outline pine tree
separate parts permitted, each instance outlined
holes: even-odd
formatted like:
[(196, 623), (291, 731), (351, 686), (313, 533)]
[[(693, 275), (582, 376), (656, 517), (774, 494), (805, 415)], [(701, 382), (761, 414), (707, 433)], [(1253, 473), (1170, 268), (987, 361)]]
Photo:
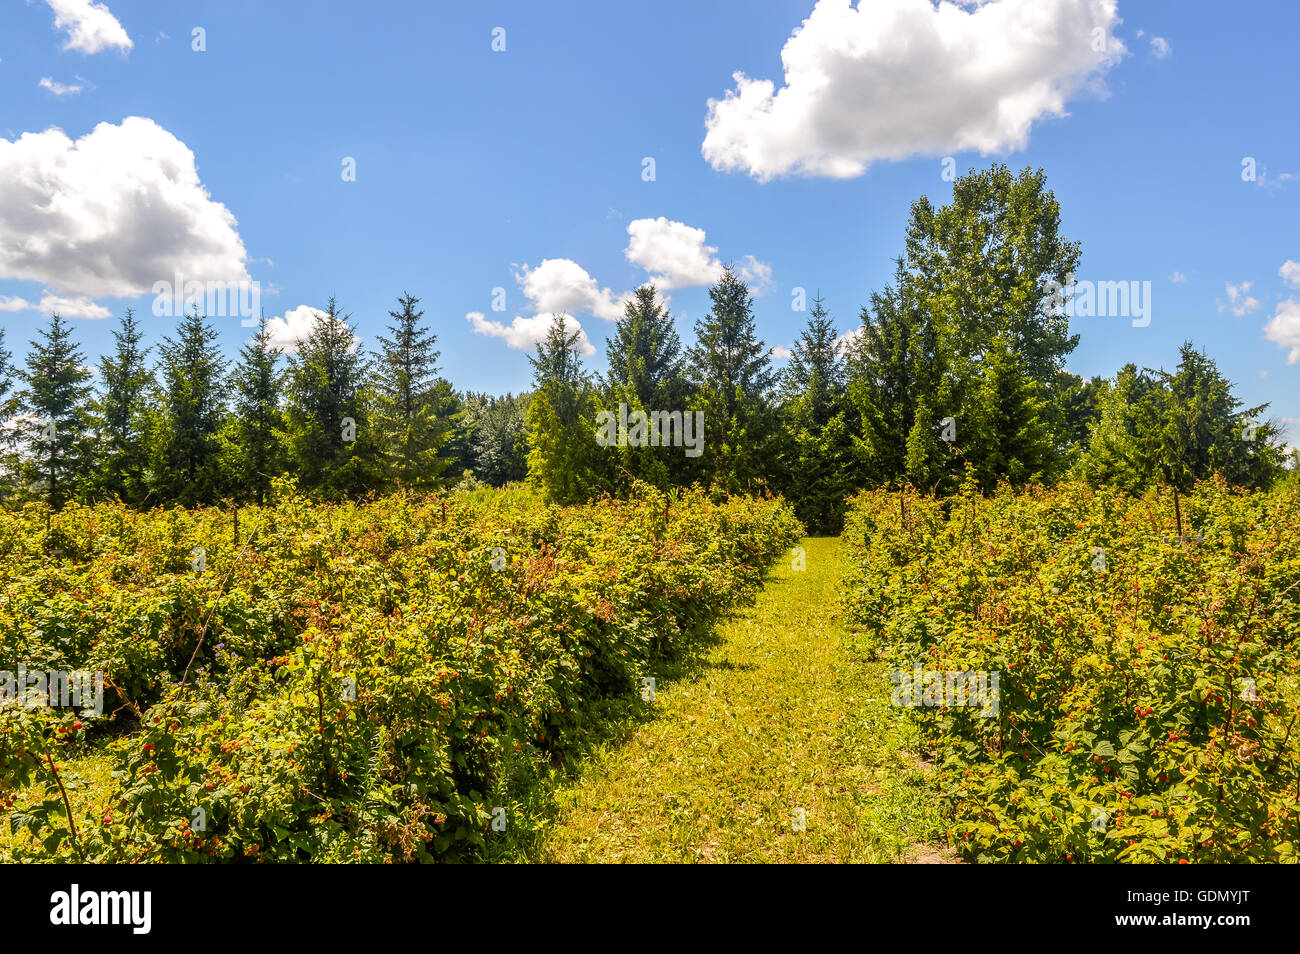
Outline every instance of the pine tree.
[[(624, 316), (618, 321), (615, 335), (606, 341), (609, 368), (604, 387), (605, 410), (618, 414), (619, 405), (626, 405), (629, 414), (639, 411), (648, 414), (654, 411), (686, 412), (687, 388), (683, 373), (680, 341), (671, 316), (661, 302), (653, 285), (642, 285), (626, 303)], [(634, 446), (629, 442), (628, 446), (604, 449), (603, 457), (614, 466), (614, 481), (627, 490), (630, 477), (666, 488), (674, 479), (685, 480), (693, 462), (677, 446), (645, 444)]]
[(862, 309), (860, 332), (849, 348), (847, 370), (849, 397), (858, 417), (860, 436), (855, 439), (865, 478), (882, 483), (911, 482), (919, 487), (930, 488), (940, 479), (944, 461), (938, 442), (938, 421), (947, 415), (933, 412), (949, 403), (943, 357), (938, 346), (938, 330), (928, 314), (918, 306), (900, 260), (896, 261), (895, 283), (872, 295), (870, 305)]
[(679, 395), (682, 371), (681, 344), (670, 314), (658, 299), (654, 285), (641, 285), (626, 303), (624, 315), (617, 323), (615, 334), (606, 341), (606, 353), (609, 366), (606, 382), (609, 387), (634, 396), (643, 408), (672, 407), (664, 399), (671, 400)]
[(1017, 487), (1033, 481), (1045, 481), (1058, 458), (1050, 434), (1040, 390), (1029, 377), (1022, 361), (1007, 342), (994, 340), (985, 352), (978, 386), (972, 395), (969, 414), (957, 425), (958, 445), (972, 465), (974, 478), (985, 492), (991, 492), (1003, 477)]
[(389, 326), (391, 337), (379, 338), (382, 351), (376, 364), (374, 387), (376, 404), (375, 423), (390, 484), (405, 488), (424, 488), (435, 486), (439, 476), (450, 462), (439, 454), (451, 435), (451, 422), (438, 414), (438, 405), (446, 401), (451, 387), (436, 375), (439, 352), (434, 349), (437, 335), (427, 332), (421, 322), (423, 312), (416, 310), (419, 298), (405, 294), (398, 299), (402, 311), (389, 313), (395, 323)]
[(102, 391), (96, 405), (101, 460), (98, 470), (97, 490), (130, 504), (139, 504), (147, 497), (148, 443), (146, 401), (153, 383), (153, 376), (145, 362), (149, 349), (141, 346), (143, 335), (131, 309), (127, 310), (114, 334), (115, 352), (100, 358)]
[(842, 398), (845, 384), (844, 364), (837, 345), (838, 333), (820, 297), (814, 297), (814, 305), (804, 329), (795, 343), (782, 379), (782, 385), (786, 396), (801, 398), (806, 405), (810, 423), (814, 426), (824, 425), (836, 411)]
[(842, 529), (845, 498), (852, 488), (852, 435), (848, 420), (843, 361), (839, 353), (837, 331), (818, 296), (804, 329), (795, 344), (782, 380), (785, 401), (782, 411), (785, 432), (779, 468), (784, 494), (792, 501), (796, 515), (812, 532), (836, 534)]
[(26, 428), (27, 460), (24, 469), (27, 481), (42, 488), (47, 502), (57, 509), (68, 501), (88, 474), (90, 462), (88, 431), (91, 423), (89, 405), (91, 372), (86, 369), (84, 356), (71, 337), (71, 330), (55, 312), (47, 329), (40, 332), (40, 340), (32, 341), (22, 378), (26, 386), (20, 397), (20, 409), (32, 418)]
[(502, 397), (491, 398), (486, 395), (471, 395), (467, 400), (467, 416), (470, 421), (473, 470), (477, 478), (493, 486), (501, 486), (507, 483), (526, 479), (528, 470), (528, 454), (527, 413), (531, 398), (530, 393), (517, 396), (508, 394)]
[(1102, 383), (1098, 400), (1099, 415), (1078, 470), (1093, 483), (1112, 485), (1129, 492), (1140, 493), (1159, 483), (1167, 483), (1184, 493), (1197, 481), (1217, 473), (1238, 486), (1267, 487), (1282, 474), (1285, 458), (1279, 429), (1274, 422), (1259, 419), (1269, 405), (1245, 408), (1214, 362), (1187, 342), (1180, 348), (1180, 362), (1175, 372), (1142, 370), (1129, 363), (1110, 381)]
[(569, 331), (566, 316), (561, 314), (554, 317), (546, 336), (530, 359), (535, 390), (527, 411), (529, 479), (539, 485), (550, 500), (563, 505), (587, 500), (602, 482), (595, 469), (596, 434), (593, 388), (575, 349), (581, 333), (577, 330)]
[(705, 454), (710, 455), (713, 481), (732, 490), (750, 489), (763, 472), (763, 461), (768, 459), (773, 427), (766, 400), (774, 380), (767, 347), (757, 336), (750, 290), (729, 266), (709, 291), (712, 306), (708, 315), (695, 323), (696, 343), (688, 352), (688, 376), (697, 389), (696, 406), (705, 413), (706, 442)]
[(332, 296), (325, 312), (318, 312), (311, 332), (289, 363), (287, 420), (293, 468), (303, 488), (333, 498), (359, 496), (378, 482), (374, 460), (376, 437), (368, 426), (363, 386), (367, 368), (349, 325), (352, 316), (342, 314)]
[(241, 349), (239, 362), (233, 374), (234, 392), (234, 418), (237, 450), (235, 467), (241, 490), (238, 496), (264, 504), (269, 493), (272, 479), (283, 472), (282, 374), (277, 366), (283, 350), (274, 346), (263, 314), (256, 334)]
[(153, 420), (151, 491), (159, 502), (190, 506), (213, 503), (219, 498), (225, 483), (221, 469), (221, 432), (226, 414), (224, 400), (226, 367), (216, 343), (218, 334), (197, 310), (180, 321), (175, 337), (165, 337), (160, 347), (160, 380), (159, 406)]

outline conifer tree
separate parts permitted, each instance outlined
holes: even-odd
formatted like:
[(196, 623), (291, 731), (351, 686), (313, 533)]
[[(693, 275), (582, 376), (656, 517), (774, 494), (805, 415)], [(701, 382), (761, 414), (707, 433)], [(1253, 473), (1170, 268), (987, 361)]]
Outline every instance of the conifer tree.
[(39, 332), (40, 338), (31, 342), (25, 370), (21, 375), (26, 387), (20, 396), (19, 409), (30, 417), (22, 434), (28, 449), (23, 473), (28, 483), (39, 488), (48, 503), (55, 508), (61, 507), (78, 491), (78, 486), (88, 476), (90, 459), (88, 431), (91, 423), (89, 401), (91, 372), (86, 368), (84, 356), (71, 337), (71, 330), (55, 312), (48, 328)]
[(419, 298), (405, 294), (398, 299), (401, 311), (389, 313), (395, 322), (389, 328), (390, 337), (380, 337), (381, 352), (375, 366), (374, 386), (375, 408), (374, 420), (389, 485), (407, 488), (433, 487), (450, 461), (439, 455), (451, 434), (451, 422), (439, 413), (439, 406), (448, 400), (450, 386), (436, 374), (439, 352), (434, 349), (436, 335), (427, 331), (421, 321), (424, 312), (415, 309)]
[(768, 348), (757, 336), (752, 297), (747, 285), (729, 266), (709, 291), (712, 306), (708, 315), (695, 323), (696, 343), (688, 351), (688, 375), (696, 390), (695, 406), (704, 411), (706, 432), (705, 453), (714, 482), (731, 490), (752, 489), (763, 472), (773, 432), (767, 397), (774, 381)]
[(529, 479), (539, 485), (550, 500), (564, 505), (588, 499), (602, 483), (595, 469), (597, 445), (593, 403), (594, 394), (589, 377), (583, 369), (576, 348), (581, 335), (579, 330), (569, 331), (566, 316), (555, 315), (545, 337), (530, 360), (533, 371), (534, 393), (527, 412)]
[(158, 502), (191, 506), (216, 502), (224, 489), (220, 435), (226, 415), (224, 396), (226, 364), (216, 343), (219, 335), (197, 310), (181, 320), (174, 337), (165, 337), (159, 347), (160, 357), (158, 406), (152, 421), (151, 490)]
[(234, 392), (234, 419), (237, 449), (235, 469), (239, 487), (238, 497), (254, 500), (260, 506), (266, 501), (273, 478), (284, 471), (282, 399), (283, 375), (277, 366), (283, 350), (273, 345), (264, 314), (259, 322), (258, 331), (241, 349), (239, 362), (233, 374)]
[(143, 335), (132, 309), (127, 309), (114, 335), (115, 343), (114, 354), (101, 356), (101, 393), (95, 407), (98, 428), (100, 461), (98, 469), (97, 490), (130, 504), (140, 504), (147, 496), (147, 474), (149, 462), (147, 400), (153, 385), (153, 374), (145, 362), (150, 349), (142, 346)]
[(311, 332), (288, 363), (287, 422), (293, 469), (303, 488), (333, 499), (358, 496), (379, 482), (374, 460), (376, 440), (366, 413), (364, 383), (368, 369), (349, 324), (352, 316), (341, 313), (334, 298), (330, 298), (325, 312), (317, 312)]
[[(686, 412), (687, 389), (682, 369), (681, 344), (671, 316), (658, 297), (654, 285), (640, 286), (625, 305), (624, 315), (617, 323), (615, 335), (607, 341), (608, 373), (605, 379), (605, 409), (617, 414), (619, 404), (626, 405), (629, 413)], [(693, 464), (681, 448), (664, 444), (658, 445), (627, 446), (604, 451), (607, 460), (616, 461), (616, 480), (625, 486), (630, 476), (665, 488), (675, 476), (683, 480)], [(660, 433), (655, 436), (666, 443), (669, 439), (669, 434)]]
[(780, 471), (785, 494), (793, 501), (796, 514), (811, 532), (837, 534), (843, 526), (844, 501), (852, 487), (852, 437), (848, 417), (843, 362), (839, 352), (837, 331), (818, 296), (804, 329), (795, 344), (782, 380), (785, 402), (782, 408), (785, 432), (781, 448)]

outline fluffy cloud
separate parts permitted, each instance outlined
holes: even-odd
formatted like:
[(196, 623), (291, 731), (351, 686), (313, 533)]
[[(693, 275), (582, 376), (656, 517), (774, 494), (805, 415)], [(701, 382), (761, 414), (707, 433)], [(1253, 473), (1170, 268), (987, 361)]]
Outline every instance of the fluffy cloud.
[(91, 0), (45, 0), (55, 15), (54, 28), (68, 33), (68, 39), (63, 48), (93, 54), (107, 48), (116, 48), (124, 52), (133, 48), (133, 42), (123, 27), (105, 4)]
[(986, 154), (1024, 148), (1035, 120), (1066, 115), (1066, 101), (1086, 87), (1101, 92), (1101, 76), (1127, 52), (1112, 32), (1119, 21), (1115, 0), (966, 0), (936, 4), (929, 0), (862, 0), (856, 10), (849, 0), (821, 0), (783, 47), (784, 86), (734, 73), (735, 87), (721, 100), (709, 100), (702, 155), (717, 170), (746, 172), (761, 181), (792, 173), (842, 178), (860, 176), (872, 162), (974, 149)]
[[(662, 217), (633, 220), (628, 226), (629, 243), (625, 252), (626, 258), (649, 273), (651, 282), (661, 290), (713, 284), (719, 277), (724, 267), (716, 255), (717, 248), (707, 244), (705, 230)], [(760, 295), (771, 288), (771, 267), (747, 253), (735, 265), (737, 274), (749, 284), (754, 294)]]
[(250, 281), (245, 265), (247, 255), (232, 213), (221, 203), (214, 201), (198, 177), (194, 155), (184, 143), (148, 118), (128, 117), (119, 125), (104, 123), (74, 142), (58, 127), (0, 142), (0, 278), (40, 281), (59, 293), (97, 297), (133, 297), (147, 293), (158, 280)]
[[(511, 348), (530, 351), (544, 340), (555, 317), (554, 313), (540, 313), (530, 317), (516, 316), (510, 325), (488, 319), (480, 312), (470, 312), (465, 315), (475, 334), (500, 338)], [(595, 354), (595, 349), (577, 319), (565, 313), (564, 320), (566, 329), (571, 333), (575, 331), (579, 334), (575, 350), (581, 355), (590, 356)]]
[(37, 311), (47, 314), (57, 313), (64, 317), (74, 317), (92, 319), (100, 319), (109, 317), (111, 312), (87, 297), (67, 298), (54, 295), (47, 291), (42, 294), (40, 302), (34, 304), (20, 297), (0, 296), (0, 312)]
[(1249, 294), (1253, 282), (1243, 282), (1237, 285), (1226, 283), (1225, 287), (1228, 298), (1227, 303), (1216, 300), (1219, 313), (1229, 309), (1235, 315), (1240, 317), (1259, 308), (1260, 304), (1258, 300)]
[(1300, 286), (1300, 262), (1288, 260), (1279, 268), (1278, 273), (1285, 283), (1292, 286)]
[(1274, 314), (1264, 328), (1265, 337), (1283, 349), (1288, 351), (1287, 364), (1300, 364), (1300, 301), (1288, 299), (1279, 303)]
[(710, 284), (716, 280), (723, 267), (716, 257), (717, 248), (706, 244), (706, 231), (662, 217), (633, 220), (627, 227), (629, 242), (625, 251), (626, 259), (647, 271), (656, 287), (663, 290)]
[(60, 98), (81, 93), (84, 87), (78, 84), (65, 84), (54, 80), (50, 77), (42, 77), (39, 82), (40, 87), (49, 91), (55, 96)]
[(1168, 57), (1172, 52), (1172, 47), (1165, 38), (1153, 35), (1150, 39), (1151, 54), (1157, 59), (1163, 59)]
[(57, 313), (64, 317), (72, 317), (92, 319), (99, 319), (108, 318), (111, 313), (108, 309), (97, 304), (90, 298), (82, 296), (71, 298), (53, 295), (46, 291), (42, 297), (36, 309), (45, 314), (52, 314)]
[(615, 294), (608, 289), (602, 289), (586, 270), (570, 259), (547, 259), (535, 268), (524, 267), (516, 277), (524, 294), (539, 311), (556, 313), (589, 312), (603, 319), (614, 321), (623, 315), (622, 301), (628, 296)]
[[(625, 304), (632, 292), (615, 293), (604, 287), (573, 259), (545, 259), (537, 267), (523, 266), (514, 275), (534, 314), (515, 317), (509, 325), (473, 311), (465, 315), (476, 334), (500, 338), (513, 348), (529, 351), (544, 338), (554, 316), (562, 313), (580, 335), (576, 350), (589, 357), (596, 351), (574, 314), (587, 314), (612, 322), (623, 317)], [(624, 254), (628, 261), (643, 268), (660, 292), (675, 288), (710, 284), (717, 280), (723, 267), (713, 246), (707, 245), (705, 231), (664, 217), (637, 219), (628, 225), (629, 242)], [(738, 273), (757, 295), (771, 287), (771, 266), (747, 254), (735, 266)]]
[(787, 360), (792, 357), (794, 353), (792, 349), (784, 346), (777, 345), (772, 347), (769, 352), (772, 357), (778, 360)]
[[(296, 354), (301, 343), (311, 334), (317, 318), (326, 313), (307, 305), (300, 305), (295, 308), (287, 310), (284, 314), (267, 320), (267, 328), (271, 346), (282, 349), (286, 354)], [(351, 350), (355, 350), (361, 343), (361, 339), (354, 334)]]
[(1171, 276), (1170, 281), (1175, 284), (1187, 283), (1187, 276), (1179, 271), (1175, 271)]

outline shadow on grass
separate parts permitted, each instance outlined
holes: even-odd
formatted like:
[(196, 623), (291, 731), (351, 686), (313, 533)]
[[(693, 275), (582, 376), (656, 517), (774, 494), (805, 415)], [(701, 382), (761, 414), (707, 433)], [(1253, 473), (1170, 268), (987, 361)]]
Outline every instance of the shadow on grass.
[[(601, 751), (627, 743), (640, 728), (661, 717), (657, 706), (635, 695), (609, 698), (593, 703), (588, 712), (589, 733), (542, 773), (528, 768), (507, 781), (506, 791), (510, 792), (507, 830), (490, 834), (486, 847), (477, 861), (489, 863), (527, 863), (540, 861), (545, 833), (559, 817), (559, 792), (582, 779), (592, 766), (594, 759)], [(673, 657), (661, 657), (654, 662), (655, 692), (683, 681), (693, 681), (708, 671), (753, 669), (752, 665), (708, 658), (713, 650), (725, 642), (717, 633), (725, 624), (750, 608), (760, 592), (721, 615), (707, 633), (695, 639)], [(783, 579), (764, 576), (763, 589), (787, 582)]]

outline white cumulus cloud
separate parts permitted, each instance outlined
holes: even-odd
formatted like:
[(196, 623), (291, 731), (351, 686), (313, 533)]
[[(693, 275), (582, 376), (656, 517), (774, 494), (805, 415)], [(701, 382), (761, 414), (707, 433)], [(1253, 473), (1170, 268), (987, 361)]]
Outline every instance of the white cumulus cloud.
[(943, 0), (861, 0), (855, 9), (850, 0), (821, 0), (781, 50), (785, 85), (734, 73), (735, 88), (721, 100), (709, 99), (702, 155), (716, 170), (745, 172), (761, 181), (792, 173), (839, 178), (860, 176), (873, 161), (976, 150), (986, 154), (1025, 148), (1034, 121), (1066, 115), (1066, 101), (1083, 91), (1102, 92), (1102, 77), (1127, 51), (1112, 30), (1120, 23), (1115, 0)]
[(632, 221), (627, 228), (629, 240), (625, 253), (626, 259), (647, 271), (653, 284), (663, 290), (709, 284), (716, 281), (722, 270), (721, 262), (716, 257), (717, 248), (706, 244), (706, 234), (704, 230), (661, 216), (657, 218), (645, 218)]
[(99, 319), (108, 318), (111, 313), (108, 309), (95, 303), (92, 299), (84, 296), (70, 297), (57, 296), (46, 292), (42, 297), (37, 307), (42, 313), (49, 314), (57, 313), (64, 317), (71, 317), (91, 319)]
[(1172, 52), (1172, 48), (1169, 42), (1165, 38), (1153, 35), (1150, 39), (1151, 54), (1157, 59), (1163, 59), (1168, 57)]
[[(465, 315), (475, 334), (503, 339), (509, 347), (519, 350), (531, 351), (544, 340), (555, 317), (554, 313), (540, 313), (529, 317), (516, 316), (509, 325), (488, 319), (480, 312), (470, 312)], [(578, 320), (572, 316), (564, 314), (565, 329), (570, 333), (577, 332), (579, 336), (574, 349), (581, 355), (590, 356), (595, 354), (595, 350)]]
[(58, 293), (96, 297), (133, 297), (148, 292), (156, 281), (249, 281), (246, 252), (233, 213), (213, 199), (199, 179), (193, 151), (165, 129), (146, 117), (126, 117), (119, 126), (103, 122), (75, 142), (58, 128), (22, 135), (13, 142), (0, 138), (0, 278), (40, 281)]
[(524, 294), (540, 312), (562, 313), (587, 312), (604, 319), (614, 321), (621, 317), (626, 294), (618, 295), (605, 288), (600, 288), (596, 280), (582, 267), (570, 259), (547, 259), (533, 269), (525, 265), (516, 278)]
[(107, 48), (115, 48), (124, 52), (133, 48), (133, 42), (121, 24), (110, 11), (106, 4), (92, 0), (45, 0), (55, 15), (54, 27), (67, 33), (68, 38), (63, 48), (93, 54)]
[(1278, 273), (1285, 283), (1292, 286), (1300, 286), (1300, 262), (1288, 260), (1280, 268)]
[(1287, 364), (1300, 364), (1300, 302), (1293, 299), (1287, 299), (1278, 304), (1274, 314), (1264, 328), (1265, 337), (1283, 349), (1288, 351)]
[[(717, 247), (707, 244), (705, 230), (661, 217), (633, 220), (628, 226), (629, 243), (625, 251), (626, 258), (649, 273), (649, 280), (660, 290), (713, 284), (721, 276), (723, 265), (717, 254)], [(753, 293), (759, 296), (771, 288), (772, 267), (747, 253), (735, 265), (736, 273), (749, 284)]]

